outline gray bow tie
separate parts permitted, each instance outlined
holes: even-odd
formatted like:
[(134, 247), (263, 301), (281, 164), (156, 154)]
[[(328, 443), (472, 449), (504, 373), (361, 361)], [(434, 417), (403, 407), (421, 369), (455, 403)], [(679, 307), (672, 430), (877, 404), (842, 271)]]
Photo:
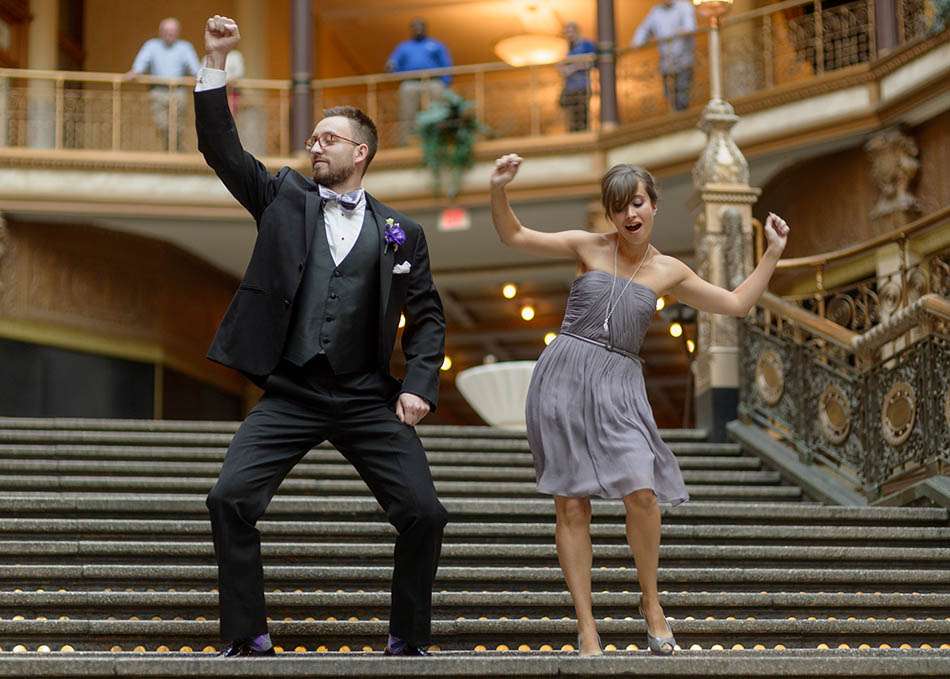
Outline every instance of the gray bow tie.
[(343, 210), (350, 211), (354, 210), (358, 206), (363, 193), (363, 189), (359, 188), (344, 194), (340, 194), (322, 185), (318, 185), (320, 197), (328, 201), (334, 201), (338, 202)]

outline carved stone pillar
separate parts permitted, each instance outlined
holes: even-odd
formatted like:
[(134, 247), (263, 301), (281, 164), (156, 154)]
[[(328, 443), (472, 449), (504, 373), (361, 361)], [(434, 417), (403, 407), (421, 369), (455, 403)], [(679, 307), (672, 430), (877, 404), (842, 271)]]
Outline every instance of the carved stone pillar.
[[(751, 272), (753, 265), (752, 205), (756, 202), (760, 190), (749, 186), (749, 165), (731, 136), (731, 129), (738, 120), (731, 105), (721, 100), (711, 100), (706, 106), (699, 126), (707, 133), (707, 145), (692, 170), (695, 192), (693, 203), (698, 212), (694, 228), (694, 243), (697, 273), (712, 284), (732, 289)], [(695, 398), (697, 426), (708, 430), (711, 441), (726, 440), (725, 424), (737, 417), (739, 374), (738, 319), (700, 312), (698, 316), (696, 357), (692, 365), (695, 382)]]
[[(871, 160), (871, 174), (879, 190), (879, 197), (869, 216), (878, 232), (890, 231), (914, 220), (920, 215), (920, 204), (909, 189), (919, 169), (918, 148), (913, 138), (899, 128), (888, 128), (874, 135), (864, 146)], [(884, 246), (876, 252), (880, 319), (884, 321), (921, 295), (926, 284), (919, 267), (921, 258), (907, 243)], [(905, 342), (899, 341), (882, 346), (882, 355), (886, 357), (902, 348)]]

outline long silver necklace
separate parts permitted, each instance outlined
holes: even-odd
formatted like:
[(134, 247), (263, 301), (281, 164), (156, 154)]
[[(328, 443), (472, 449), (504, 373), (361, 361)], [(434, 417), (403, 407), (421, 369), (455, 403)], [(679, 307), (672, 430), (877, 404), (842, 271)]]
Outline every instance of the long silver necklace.
[(639, 271), (645, 259), (647, 253), (649, 249), (649, 244), (641, 257), (640, 261), (633, 273), (629, 278), (615, 301), (613, 299), (614, 288), (617, 278), (617, 273), (619, 245), (619, 235), (615, 246), (614, 261), (614, 274), (611, 280), (611, 285), (607, 308), (603, 328), (605, 332), (609, 332), (609, 320), (620, 300), (627, 289)]

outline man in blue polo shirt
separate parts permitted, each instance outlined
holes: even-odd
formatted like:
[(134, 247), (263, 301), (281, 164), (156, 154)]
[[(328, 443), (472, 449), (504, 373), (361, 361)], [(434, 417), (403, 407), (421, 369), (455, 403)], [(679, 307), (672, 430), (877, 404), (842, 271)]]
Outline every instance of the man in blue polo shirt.
[[(137, 75), (146, 74), (170, 78), (196, 75), (200, 67), (199, 61), (194, 48), (189, 42), (179, 39), (180, 24), (177, 19), (169, 17), (160, 22), (158, 38), (151, 38), (144, 43), (136, 56), (131, 69), (126, 74), (126, 79), (132, 79)], [(154, 121), (165, 143), (168, 139), (169, 108), (175, 105), (178, 124), (178, 145), (181, 149), (184, 112), (184, 102), (188, 95), (188, 88), (172, 87), (161, 85), (155, 85), (150, 88), (149, 95)]]
[[(425, 21), (417, 17), (410, 22), (410, 32), (411, 38), (398, 44), (386, 62), (387, 71), (398, 73), (449, 67), (453, 64), (446, 46), (427, 35)], [(408, 79), (402, 81), (399, 88), (400, 144), (406, 144), (412, 130), (415, 117), (424, 102), (423, 93), (427, 94), (427, 103), (442, 96), (444, 89), (452, 81), (448, 75), (436, 78)]]
[[(558, 102), (565, 111), (569, 132), (582, 131), (588, 129), (588, 118), (590, 94), (589, 72), (594, 61), (573, 60), (560, 63), (558, 68), (564, 78), (564, 85)], [(568, 57), (586, 54), (594, 54), (596, 50), (593, 42), (582, 37), (577, 23), (572, 21), (564, 25), (563, 34), (569, 44)]]

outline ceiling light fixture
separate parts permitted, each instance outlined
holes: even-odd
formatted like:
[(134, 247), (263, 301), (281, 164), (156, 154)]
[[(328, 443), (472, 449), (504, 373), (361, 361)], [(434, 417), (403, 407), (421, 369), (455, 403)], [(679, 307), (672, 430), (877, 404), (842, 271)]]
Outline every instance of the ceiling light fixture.
[(567, 56), (568, 45), (565, 39), (555, 35), (532, 33), (523, 33), (502, 40), (495, 44), (494, 50), (496, 55), (503, 61), (511, 66), (518, 67), (542, 65), (556, 63), (563, 60)]

